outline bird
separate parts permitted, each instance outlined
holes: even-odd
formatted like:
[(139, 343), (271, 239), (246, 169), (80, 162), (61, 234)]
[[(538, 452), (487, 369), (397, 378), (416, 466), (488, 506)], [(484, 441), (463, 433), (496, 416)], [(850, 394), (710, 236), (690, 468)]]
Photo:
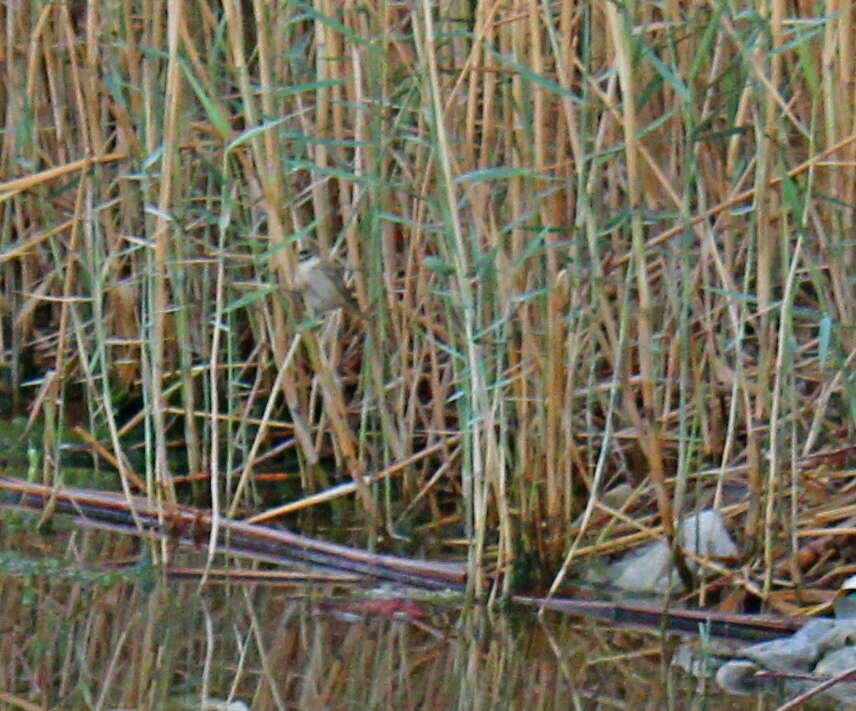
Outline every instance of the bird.
[(345, 282), (346, 270), (340, 266), (326, 261), (312, 250), (302, 250), (295, 274), (294, 289), (303, 295), (308, 310), (316, 314), (320, 314), (342, 308), (364, 320), (365, 315), (350, 292)]

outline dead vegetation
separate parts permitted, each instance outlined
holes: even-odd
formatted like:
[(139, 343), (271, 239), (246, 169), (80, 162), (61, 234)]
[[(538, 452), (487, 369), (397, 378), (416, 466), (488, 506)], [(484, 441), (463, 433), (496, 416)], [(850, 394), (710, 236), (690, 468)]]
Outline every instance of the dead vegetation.
[[(675, 515), (701, 507), (724, 507), (745, 556), (729, 588), (796, 607), (801, 584), (846, 574), (833, 547), (805, 562), (822, 533), (851, 515), (856, 390), (854, 205), (856, 201), (852, 10), (796, 16), (784, 2), (639, 4), (630, 14), (616, 2), (285, 3), (6, 3), (0, 6), (3, 129), (0, 156), (2, 352), (11, 394), (39, 425), (40, 473), (45, 484), (61, 479), (63, 441), (83, 441), (117, 472), (116, 486), (168, 504), (186, 496), (185, 478), (201, 480), (213, 506), (229, 516), (262, 508), (254, 475), (298, 457), (302, 495), (346, 482), (374, 529), (467, 540), (472, 570), (506, 569), (529, 550), (552, 572), (566, 558), (615, 552), (627, 541), (670, 533)], [(310, 244), (348, 270), (364, 319), (340, 311), (312, 317), (292, 289), (299, 248)], [(601, 502), (619, 482), (634, 487), (621, 512)], [(362, 475), (392, 472), (371, 488)], [(590, 526), (573, 525), (588, 504)]]

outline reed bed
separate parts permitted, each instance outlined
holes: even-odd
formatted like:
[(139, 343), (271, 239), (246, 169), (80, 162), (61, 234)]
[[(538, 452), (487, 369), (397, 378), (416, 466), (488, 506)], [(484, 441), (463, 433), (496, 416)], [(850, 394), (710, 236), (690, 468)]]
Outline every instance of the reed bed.
[[(723, 509), (746, 555), (738, 589), (769, 597), (783, 560), (802, 549), (801, 531), (845, 518), (856, 419), (854, 207), (856, 196), (852, 7), (845, 4), (534, 2), (122, 2), (4, 2), (0, 96), (5, 117), (0, 160), (2, 352), (15, 409), (28, 408), (38, 460), (31, 467), (45, 484), (63, 480), (63, 448), (69, 440), (87, 443), (100, 466), (115, 469), (115, 486), (165, 504), (203, 496), (222, 514), (264, 516), (277, 505), (345, 483), (364, 524), (378, 536), (464, 541), (476, 586), (483, 571), (510, 572), (513, 562), (536, 554), (548, 581), (561, 564), (617, 551), (641, 538), (671, 537), (675, 517), (704, 506)], [(365, 320), (341, 311), (312, 316), (293, 287), (299, 248), (309, 245), (346, 267)], [(296, 471), (275, 502), (261, 496), (257, 473)], [(603, 496), (621, 482), (633, 488), (618, 510)], [(385, 470), (391, 474), (371, 486), (362, 477)]]

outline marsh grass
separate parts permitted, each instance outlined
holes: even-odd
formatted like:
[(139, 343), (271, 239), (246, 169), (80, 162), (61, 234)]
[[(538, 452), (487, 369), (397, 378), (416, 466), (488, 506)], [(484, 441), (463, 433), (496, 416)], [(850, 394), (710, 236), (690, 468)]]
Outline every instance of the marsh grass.
[[(296, 456), (306, 495), (346, 481), (373, 532), (466, 542), (475, 585), (486, 570), (508, 573), (515, 558), (536, 552), (549, 578), (559, 566), (648, 537), (671, 536), (674, 517), (702, 506), (725, 507), (749, 564), (737, 591), (772, 598), (774, 570), (801, 546), (799, 531), (845, 503), (856, 413), (853, 208), (856, 203), (852, 11), (819, 4), (816, 15), (788, 16), (786, 3), (378, 2), (101, 3), (6, 3), (0, 9), (4, 30), (0, 172), (3, 350), (12, 395), (39, 421), (42, 480), (62, 480), (62, 429), (70, 420), (127, 492), (138, 488), (165, 505), (190, 495), (178, 477), (204, 477), (192, 494), (231, 515), (260, 508), (254, 472)], [(347, 267), (366, 321), (339, 312), (313, 318), (290, 291), (299, 248), (309, 242)], [(623, 481), (634, 488), (619, 512), (604, 503), (604, 493)], [(396, 472), (370, 488), (362, 476), (383, 470)]]

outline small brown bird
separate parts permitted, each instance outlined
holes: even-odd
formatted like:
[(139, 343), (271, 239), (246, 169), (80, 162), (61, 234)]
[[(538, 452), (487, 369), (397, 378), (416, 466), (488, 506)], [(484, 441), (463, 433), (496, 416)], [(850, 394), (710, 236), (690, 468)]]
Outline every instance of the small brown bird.
[(308, 250), (302, 250), (296, 272), (294, 286), (303, 295), (308, 310), (316, 314), (320, 314), (341, 308), (365, 320), (365, 315), (351, 294), (345, 283), (346, 270), (340, 266), (326, 262), (313, 252)]

